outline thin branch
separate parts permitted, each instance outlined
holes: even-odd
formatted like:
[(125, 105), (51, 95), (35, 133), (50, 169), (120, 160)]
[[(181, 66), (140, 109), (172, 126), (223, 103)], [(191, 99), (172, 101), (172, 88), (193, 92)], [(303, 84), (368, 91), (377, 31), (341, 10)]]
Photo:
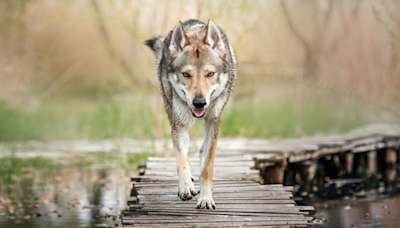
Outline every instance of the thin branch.
[(139, 84), (141, 83), (137, 80), (128, 64), (122, 57), (118, 55), (116, 51), (112, 45), (106, 28), (105, 26), (104, 19), (101, 12), (96, 0), (91, 0), (91, 2), (98, 24), (98, 28), (100, 32), (102, 38), (105, 44), (106, 49), (111, 58), (115, 61), (125, 74), (129, 76), (135, 83)]
[[(341, 13), (342, 27), (343, 28), (340, 34), (332, 41), (330, 46), (328, 49), (329, 52), (331, 52), (337, 48), (340, 42), (338, 41), (342, 40), (350, 34), (352, 30), (350, 30), (350, 23), (346, 20), (343, 6), (342, 1), (338, 1), (340, 5), (339, 9)], [(357, 3), (354, 10), (353, 8), (353, 12), (359, 12), (358, 11), (359, 3), (358, 5)], [(353, 13), (353, 19), (357, 19), (357, 14), (355, 14)]]
[(334, 3), (335, 0), (330, 0), (329, 3), (328, 9), (325, 15), (324, 23), (323, 27), (325, 31), (327, 29), (329, 24), (328, 22), (330, 21), (333, 9)]
[(166, 4), (164, 9), (163, 16), (163, 20), (161, 30), (161, 34), (164, 35), (167, 33), (167, 29), (168, 21), (169, 17), (170, 9), (171, 2), (169, 1), (165, 1), (165, 5)]
[[(88, 51), (82, 56), (78, 59), (70, 66), (49, 86), (39, 95), (39, 99), (43, 100), (47, 99), (53, 95), (57, 90), (80, 69), (94, 57), (98, 52), (98, 48), (92, 48), (92, 49)], [(30, 109), (34, 109), (38, 108), (40, 105), (40, 103), (39, 100), (35, 101), (36, 102), (30, 105)]]
[(309, 45), (305, 39), (300, 35), (300, 33), (295, 27), (291, 19), (286, 6), (285, 0), (281, 0), (281, 3), (284, 13), (286, 19), (289, 27), (290, 27), (291, 30), (297, 38), (304, 46), (307, 52), (307, 53), (311, 53), (311, 49)]

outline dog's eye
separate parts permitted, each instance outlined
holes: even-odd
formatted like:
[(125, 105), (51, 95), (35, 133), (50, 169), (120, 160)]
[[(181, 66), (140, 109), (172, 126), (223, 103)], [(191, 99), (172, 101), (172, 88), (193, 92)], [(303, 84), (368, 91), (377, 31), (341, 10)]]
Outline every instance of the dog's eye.
[(181, 74), (185, 77), (190, 77), (190, 75), (186, 72), (185, 72)]
[(211, 72), (207, 74), (207, 77), (210, 77), (214, 76), (214, 72)]

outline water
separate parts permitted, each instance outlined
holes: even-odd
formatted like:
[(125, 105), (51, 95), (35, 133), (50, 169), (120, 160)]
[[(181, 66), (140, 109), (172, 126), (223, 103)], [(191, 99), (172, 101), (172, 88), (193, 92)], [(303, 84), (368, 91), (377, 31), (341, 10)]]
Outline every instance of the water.
[(400, 227), (400, 195), (390, 197), (386, 195), (371, 192), (366, 196), (368, 197), (360, 199), (355, 197), (352, 198), (346, 197), (342, 199), (328, 200), (321, 200), (315, 199), (314, 201), (306, 200), (309, 202), (300, 202), (303, 204), (313, 205), (316, 210), (315, 218), (325, 221), (325, 228), (359, 227), (371, 228), (380, 227)]
[[(130, 192), (130, 182), (129, 177), (134, 174), (134, 165), (122, 161), (121, 153), (92, 153), (90, 154), (73, 154), (56, 158), (35, 157), (31, 158), (22, 158), (7, 156), (0, 158), (0, 227), (19, 227), (23, 228), (50, 227), (114, 227), (120, 225), (119, 218), (122, 211), (126, 209), (126, 202)], [(125, 160), (138, 162), (129, 155)]]

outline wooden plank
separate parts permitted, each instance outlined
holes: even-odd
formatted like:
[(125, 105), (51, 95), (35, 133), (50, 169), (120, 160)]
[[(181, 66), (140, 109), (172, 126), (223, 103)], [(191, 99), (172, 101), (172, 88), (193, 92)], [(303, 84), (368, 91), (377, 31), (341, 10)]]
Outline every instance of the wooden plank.
[[(254, 165), (254, 161), (253, 160), (245, 161), (219, 161), (217, 158), (214, 164), (217, 167), (251, 167)], [(146, 163), (146, 168), (156, 168), (162, 166), (168, 166), (177, 168), (176, 167), (176, 161), (149, 161), (147, 162)], [(192, 166), (199, 166), (199, 162), (197, 161), (192, 161), (189, 157), (189, 165)]]
[[(275, 188), (271, 189), (267, 188), (245, 187), (231, 187), (229, 188), (213, 188), (212, 191), (214, 194), (219, 193), (239, 193), (245, 191), (252, 192), (248, 194), (252, 194), (255, 192), (288, 192), (283, 188)], [(134, 189), (137, 190), (141, 190), (140, 193), (141, 195), (146, 194), (167, 194), (167, 195), (176, 193), (178, 188), (178, 186), (176, 186), (172, 188), (163, 188), (145, 189)], [(195, 188), (199, 190), (199, 186), (195, 185)]]
[[(142, 200), (156, 201), (154, 200), (165, 201), (174, 201), (179, 202), (180, 200), (176, 193), (173, 195), (138, 195), (137, 198), (141, 204)], [(262, 199), (258, 196), (249, 195), (245, 195), (241, 194), (243, 195), (237, 196), (232, 195), (232, 196), (228, 195), (225, 197), (213, 197), (214, 201), (218, 202), (220, 200), (237, 200), (235, 199), (242, 200), (255, 200)], [(264, 196), (261, 198), (264, 200), (277, 200), (292, 199), (294, 195), (290, 194), (285, 195), (281, 194), (280, 195), (276, 195)]]
[[(215, 196), (215, 199), (220, 198), (248, 198), (246, 197), (256, 198), (276, 196), (287, 197), (293, 195), (290, 193), (285, 191), (281, 191), (277, 192), (273, 191), (266, 192), (262, 191), (261, 192), (257, 191), (256, 192), (252, 192), (251, 194), (244, 192), (235, 192), (227, 194), (223, 192), (219, 192), (213, 193), (213, 199)], [(154, 197), (164, 196), (171, 197), (175, 197), (177, 196), (177, 192), (170, 192), (170, 194), (165, 194), (161, 195), (158, 193), (151, 193), (139, 192), (138, 197), (139, 198), (144, 197), (148, 197), (148, 195), (152, 195)]]
[[(229, 156), (229, 153), (226, 158), (225, 155), (223, 161), (229, 162), (244, 161), (252, 161), (253, 159), (254, 158), (250, 155), (234, 156)], [(156, 161), (161, 161), (159, 162), (167, 161), (171, 162), (172, 161), (176, 161), (176, 158), (172, 157), (149, 157), (148, 160), (153, 162)], [(189, 161), (193, 161), (200, 162), (200, 161), (199, 157), (195, 156), (197, 157), (189, 157)], [(218, 157), (217, 158), (215, 161), (216, 162), (218, 161)], [(218, 152), (216, 155), (217, 156), (218, 156)]]
[(202, 214), (225, 213), (230, 212), (241, 213), (245, 212), (250, 213), (265, 213), (288, 214), (299, 214), (308, 215), (308, 212), (301, 212), (300, 209), (292, 205), (293, 206), (274, 208), (253, 208), (255, 209), (249, 208), (223, 208), (219, 209), (218, 207), (214, 210), (200, 210), (196, 209), (192, 206), (193, 207), (179, 207), (179, 205), (166, 205), (170, 207), (159, 207), (162, 205), (145, 205), (140, 208), (136, 205), (130, 206), (130, 210), (135, 210), (139, 209), (141, 212), (145, 212), (154, 211), (152, 212), (161, 211), (168, 211), (173, 210), (174, 212), (189, 213)]
[[(259, 184), (253, 181), (225, 181), (223, 182), (213, 181), (213, 187), (232, 187), (251, 186), (260, 186)], [(134, 181), (133, 186), (137, 188), (147, 188), (158, 187), (161, 185), (167, 187), (175, 187), (180, 183), (178, 182), (169, 181), (167, 182), (135, 182)], [(193, 180), (195, 185), (199, 185), (199, 183), (197, 180)], [(287, 188), (292, 188), (292, 186), (280, 186), (286, 189)], [(263, 185), (261, 186), (265, 186), (267, 185)]]
[[(225, 167), (215, 167), (214, 169), (214, 173), (222, 172), (227, 173), (259, 173), (259, 170), (253, 169), (248, 168), (250, 167), (234, 167), (234, 169)], [(174, 174), (175, 175), (177, 174), (176, 167), (177, 166), (173, 166), (169, 167), (164, 167), (150, 168), (146, 168), (145, 172), (147, 175), (151, 175), (151, 172), (170, 172)], [(201, 172), (200, 167), (192, 167), (194, 166), (190, 167), (190, 171), (193, 173), (197, 173), (198, 176), (200, 172)]]
[[(237, 170), (232, 170), (221, 173), (218, 173), (218, 170), (215, 171), (217, 172), (213, 175), (216, 176), (232, 176), (236, 175), (240, 176), (242, 174), (254, 174), (258, 175), (260, 171), (256, 170), (252, 170), (248, 169), (249, 170), (243, 170), (239, 169)], [(160, 175), (167, 176), (177, 176), (177, 175), (176, 171), (172, 171), (170, 172), (162, 170), (146, 170), (146, 176), (162, 176)], [(192, 172), (192, 175), (197, 176), (199, 176), (200, 172), (194, 173), (196, 172)]]
[(233, 212), (225, 213), (217, 211), (215, 211), (212, 213), (205, 214), (203, 213), (196, 213), (198, 214), (190, 213), (184, 213), (169, 211), (161, 211), (159, 212), (146, 212), (148, 213), (146, 216), (150, 215), (159, 216), (165, 215), (178, 216), (223, 216), (248, 217), (287, 217), (294, 218), (294, 217), (298, 218), (302, 218), (307, 217), (302, 214), (288, 214), (268, 213), (255, 213), (237, 212)]
[(310, 216), (311, 215), (314, 215), (315, 213), (315, 208), (312, 206), (298, 206), (296, 207), (300, 209), (300, 211), (304, 212), (308, 212)]
[[(219, 204), (217, 205), (228, 204), (279, 204), (294, 204), (293, 200), (288, 198), (286, 199), (240, 199), (234, 198), (236, 199), (218, 199), (217, 203)], [(152, 200), (144, 198), (140, 200), (140, 203), (145, 205), (148, 204), (173, 204), (171, 203), (178, 204), (186, 204), (189, 202), (185, 201), (181, 201), (176, 199), (164, 200)]]
[[(229, 191), (227, 192), (238, 191), (286, 191), (286, 188), (280, 186), (274, 187), (269, 186), (265, 185), (253, 185), (249, 186), (245, 185), (239, 186), (230, 186), (232, 185), (226, 186), (219, 186), (213, 185), (212, 190), (214, 192), (222, 192)], [(138, 188), (136, 189), (141, 189), (142, 192), (148, 192), (169, 191), (175, 191), (179, 185), (175, 184), (177, 185), (169, 186), (154, 186), (151, 188)], [(194, 187), (198, 186), (196, 183)]]
[(289, 216), (271, 217), (246, 216), (244, 219), (243, 216), (231, 216), (213, 215), (181, 216), (162, 216), (158, 215), (156, 216), (146, 215), (148, 216), (143, 216), (135, 218), (124, 218), (124, 221), (127, 222), (137, 224), (146, 224), (166, 223), (164, 224), (171, 223), (197, 223), (220, 222), (236, 222), (245, 220), (246, 221), (253, 221), (251, 222), (259, 221), (265, 222), (288, 221), (309, 221), (313, 219), (312, 217), (297, 216), (293, 217)]
[[(150, 224), (152, 225), (146, 224), (142, 224), (134, 225), (135, 228), (136, 227), (150, 227), (148, 228), (157, 227), (166, 227), (170, 228), (171, 227), (177, 228), (182, 227), (189, 228), (198, 225), (202, 225), (199, 227), (229, 227), (231, 228), (236, 226), (237, 227), (269, 227), (290, 228), (294, 228), (292, 227), (300, 228), (304, 227), (305, 228), (307, 227), (307, 224), (291, 224), (287, 223), (279, 224), (273, 224), (265, 225), (261, 223), (252, 223), (248, 222), (250, 223), (240, 224), (236, 224), (232, 227), (232, 223), (219, 223), (199, 224)], [(129, 227), (129, 225), (133, 225), (134, 224), (127, 224), (123, 226), (125, 227)]]
[[(296, 206), (292, 203), (284, 204), (239, 204), (235, 203), (229, 204), (219, 204), (217, 201), (218, 205), (217, 210), (221, 210), (223, 211), (227, 210), (232, 211), (232, 210), (237, 211), (241, 211), (252, 210), (253, 213), (256, 209), (258, 212), (263, 210), (280, 211), (284, 210), (285, 211), (296, 211), (294, 212), (303, 211), (314, 211), (314, 207), (304, 207)], [(146, 209), (152, 208), (163, 209), (168, 209), (172, 210), (176, 209), (195, 209), (197, 201), (193, 203), (179, 204), (153, 204), (135, 205), (131, 205), (130, 208), (132, 210), (145, 208)]]
[[(174, 176), (170, 175), (166, 176), (153, 176), (149, 175), (143, 176), (135, 176), (131, 177), (131, 180), (136, 181), (144, 181), (148, 182), (151, 181), (178, 181), (179, 179), (176, 173)], [(236, 175), (232, 174), (234, 175), (228, 175), (224, 176), (222, 175), (218, 175), (214, 177), (213, 182), (218, 181), (227, 180), (252, 180), (256, 181), (259, 179), (259, 175), (253, 174), (247, 174), (239, 175), (241, 174)], [(193, 180), (198, 180), (200, 176), (192, 175)]]
[[(216, 220), (224, 221), (222, 220), (234, 221), (241, 220), (245, 216), (235, 216), (213, 215), (190, 214), (186, 215), (177, 215), (174, 213), (170, 214), (159, 214), (155, 215), (151, 214), (144, 216), (132, 216), (124, 217), (124, 221), (143, 221), (166, 220), (164, 221), (171, 220), (176, 221), (183, 220), (207, 220), (211, 221)], [(251, 221), (264, 221), (268, 220), (270, 221), (274, 221), (282, 219), (295, 220), (312, 220), (314, 217), (307, 217), (300, 215), (285, 215), (277, 216), (273, 216), (269, 217), (263, 216), (246, 216), (246, 220), (247, 219)]]
[(282, 225), (307, 225), (308, 221), (306, 220), (289, 220), (291, 219), (286, 220), (274, 221), (275, 220), (269, 221), (267, 220), (261, 221), (237, 220), (238, 221), (233, 220), (229, 221), (225, 220), (217, 221), (197, 220), (194, 220), (186, 219), (188, 220), (183, 220), (173, 221), (169, 220), (163, 221), (164, 220), (146, 221), (136, 221), (132, 222), (133, 224), (138, 225), (147, 225), (160, 224), (164, 225), (175, 224), (183, 224), (198, 225), (202, 226), (211, 227), (224, 225), (220, 223), (230, 224), (230, 227), (250, 225), (267, 225), (271, 226)]

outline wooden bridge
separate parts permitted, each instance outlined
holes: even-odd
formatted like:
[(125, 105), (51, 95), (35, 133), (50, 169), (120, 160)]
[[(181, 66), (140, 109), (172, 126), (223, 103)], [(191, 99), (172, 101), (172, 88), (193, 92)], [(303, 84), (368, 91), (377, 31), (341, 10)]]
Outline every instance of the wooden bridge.
[[(142, 170), (140, 176), (132, 177), (133, 185), (131, 193), (131, 198), (128, 202), (130, 213), (126, 213), (121, 219), (124, 227), (242, 227), (246, 226), (293, 227), (324, 227), (323, 223), (313, 217), (315, 212), (313, 206), (297, 206), (293, 199), (293, 187), (281, 185), (294, 175), (287, 170), (295, 169), (307, 192), (311, 189), (311, 182), (315, 174), (315, 165), (321, 159), (331, 160), (336, 162), (343, 176), (354, 175), (355, 170), (361, 167), (365, 168), (370, 176), (378, 172), (384, 173), (388, 180), (392, 181), (399, 180), (395, 173), (393, 177), (393, 169), (398, 163), (400, 139), (399, 129), (395, 127), (386, 125), (377, 125), (359, 129), (343, 135), (275, 141), (257, 140), (246, 141), (246, 143), (233, 141), (218, 150), (215, 161), (213, 189), (213, 197), (217, 206), (217, 210), (203, 210), (195, 209), (197, 196), (194, 200), (182, 202), (177, 195), (178, 183), (175, 158), (149, 158), (146, 165)], [(189, 159), (196, 188), (198, 190), (199, 160), (196, 156)], [(267, 185), (258, 183), (276, 183)]]

